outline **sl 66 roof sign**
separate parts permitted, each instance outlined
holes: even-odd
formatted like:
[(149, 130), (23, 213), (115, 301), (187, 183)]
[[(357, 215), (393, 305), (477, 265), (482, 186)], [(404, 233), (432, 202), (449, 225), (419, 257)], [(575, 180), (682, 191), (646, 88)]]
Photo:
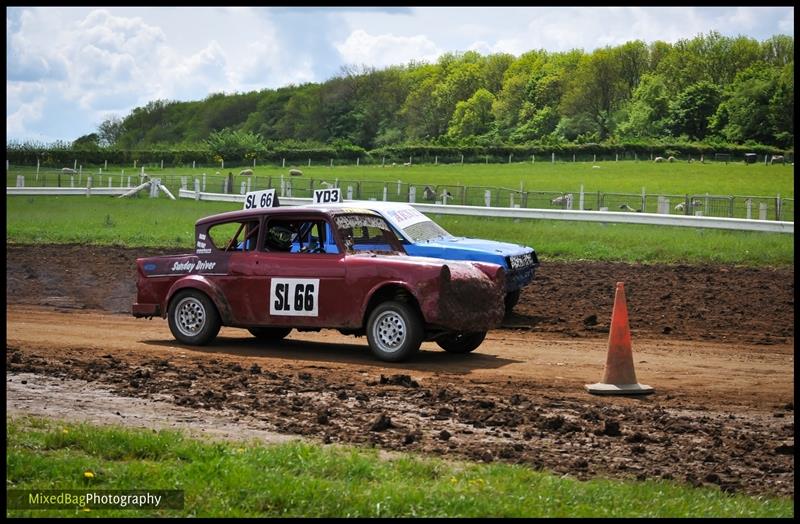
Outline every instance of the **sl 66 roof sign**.
[(275, 194), (275, 189), (267, 189), (269, 190), (255, 191), (246, 193), (243, 210), (248, 210), (261, 208), (278, 207), (278, 200)]
[(314, 191), (313, 196), (313, 203), (316, 204), (339, 203), (343, 202), (340, 188), (327, 188), (325, 189), (319, 189)]

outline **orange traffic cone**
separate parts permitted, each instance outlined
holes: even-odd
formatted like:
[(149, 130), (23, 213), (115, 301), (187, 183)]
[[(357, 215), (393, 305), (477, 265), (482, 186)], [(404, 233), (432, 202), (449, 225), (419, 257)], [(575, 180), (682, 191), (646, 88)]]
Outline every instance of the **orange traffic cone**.
[(633, 361), (631, 345), (631, 337), (628, 322), (628, 315), (623, 282), (617, 282), (609, 336), (609, 345), (604, 375), (602, 382), (584, 386), (589, 393), (604, 395), (637, 395), (653, 393), (653, 388), (647, 385), (639, 384), (636, 378)]

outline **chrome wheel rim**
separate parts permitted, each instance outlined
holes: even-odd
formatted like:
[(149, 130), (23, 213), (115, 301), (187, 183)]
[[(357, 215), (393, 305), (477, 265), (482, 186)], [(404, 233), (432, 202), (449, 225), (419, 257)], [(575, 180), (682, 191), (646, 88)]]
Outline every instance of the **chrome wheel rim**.
[(201, 332), (206, 323), (207, 317), (203, 304), (197, 299), (193, 297), (187, 297), (179, 301), (176, 307), (175, 318), (177, 328), (184, 336), (193, 337)]
[(399, 350), (405, 341), (407, 334), (407, 327), (405, 321), (402, 316), (393, 311), (387, 311), (380, 314), (375, 321), (373, 329), (373, 337), (380, 350), (387, 353), (393, 353)]

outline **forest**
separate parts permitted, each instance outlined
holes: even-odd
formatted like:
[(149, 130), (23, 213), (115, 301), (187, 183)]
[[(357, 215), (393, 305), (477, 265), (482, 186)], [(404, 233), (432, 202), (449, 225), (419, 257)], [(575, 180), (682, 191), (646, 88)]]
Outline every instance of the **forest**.
[(794, 74), (794, 44), (792, 36), (777, 35), (761, 42), (745, 36), (730, 37), (712, 32), (672, 43), (631, 41), (619, 46), (561, 52), (533, 50), (516, 57), (510, 54), (482, 55), (473, 51), (445, 54), (435, 63), (411, 63), (380, 69), (350, 66), (326, 81), (244, 93), (216, 93), (197, 101), (154, 100), (123, 117), (112, 117), (101, 123), (96, 131), (69, 144), (72, 149), (156, 150), (210, 150), (224, 158), (249, 158), (274, 148), (351, 148), (362, 150), (418, 145), (438, 147), (497, 147), (669, 142), (766, 146), (793, 150)]

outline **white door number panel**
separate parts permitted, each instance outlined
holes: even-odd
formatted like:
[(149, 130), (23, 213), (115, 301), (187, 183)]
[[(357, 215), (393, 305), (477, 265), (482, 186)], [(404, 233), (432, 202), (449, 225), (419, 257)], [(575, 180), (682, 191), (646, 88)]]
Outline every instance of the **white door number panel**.
[(270, 295), (270, 315), (277, 316), (318, 316), (319, 279), (272, 278), (271, 282)]

